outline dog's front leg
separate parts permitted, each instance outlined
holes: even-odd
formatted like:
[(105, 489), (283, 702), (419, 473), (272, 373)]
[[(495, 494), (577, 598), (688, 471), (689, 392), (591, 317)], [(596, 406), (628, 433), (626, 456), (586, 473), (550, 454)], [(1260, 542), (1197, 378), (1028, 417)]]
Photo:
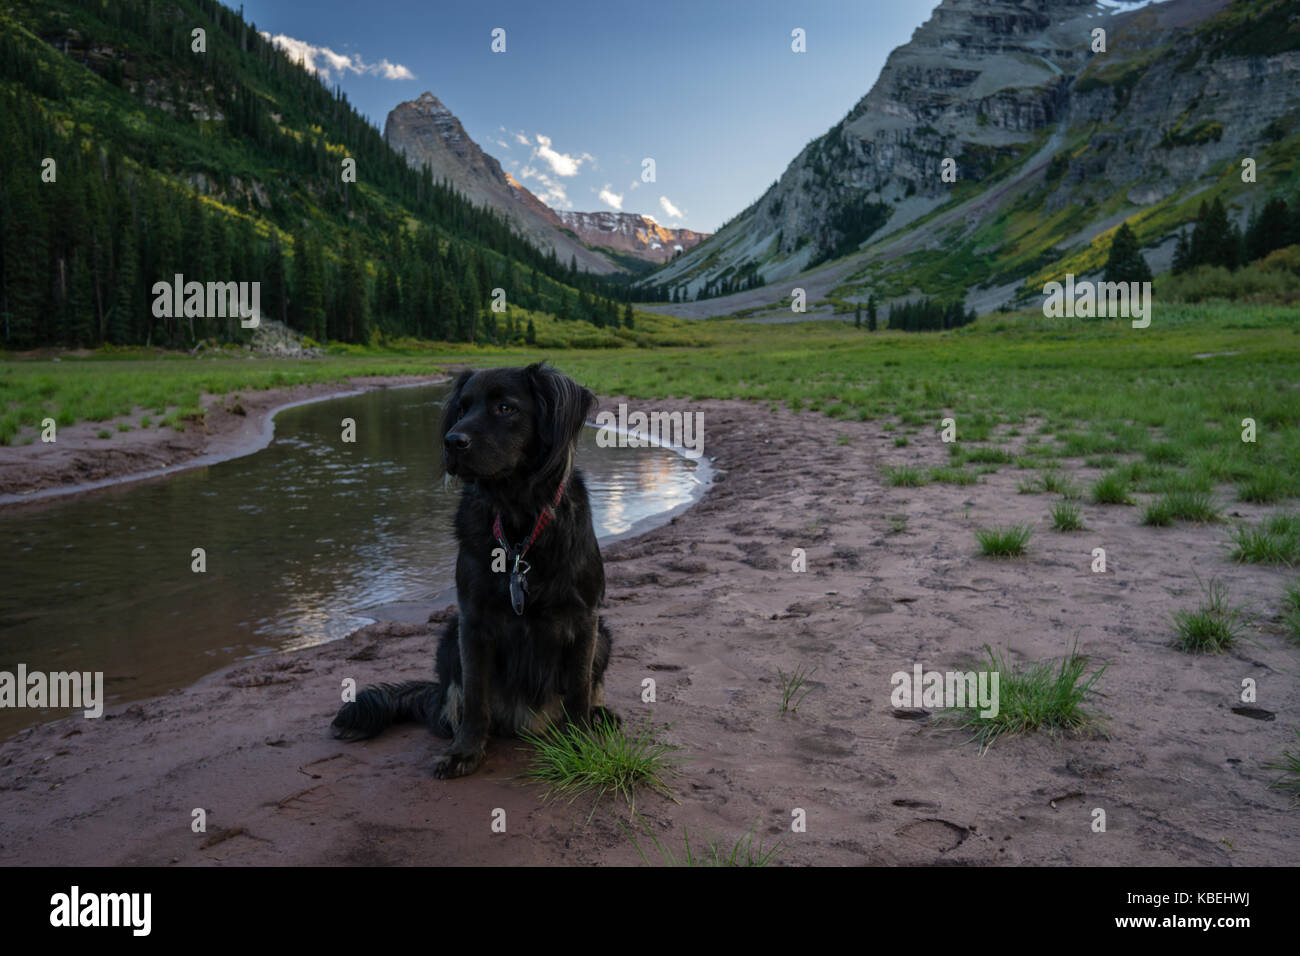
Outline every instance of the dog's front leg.
[(564, 704), (566, 714), (571, 721), (589, 724), (592, 714), (592, 685), (593, 665), (597, 639), (597, 617), (594, 613), (589, 616), (583, 615), (574, 621), (573, 674), (565, 695)]
[(459, 623), (459, 645), (462, 673), (463, 708), (461, 721), (456, 730), (450, 750), (433, 765), (434, 777), (446, 779), (472, 774), (483, 762), (490, 729), (491, 681), (494, 648), (490, 636), (494, 632), (475, 618), (463, 614)]

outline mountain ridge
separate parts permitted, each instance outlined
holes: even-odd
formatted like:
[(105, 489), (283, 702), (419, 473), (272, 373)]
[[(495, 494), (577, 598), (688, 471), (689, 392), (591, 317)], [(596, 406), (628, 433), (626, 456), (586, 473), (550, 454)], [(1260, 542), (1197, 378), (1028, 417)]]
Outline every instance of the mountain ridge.
[[(1186, 205), (1199, 191), (1227, 188), (1232, 158), (1256, 154), (1262, 171), (1260, 197), (1237, 199), (1251, 208), (1269, 191), (1294, 186), (1295, 172), (1284, 151), (1300, 121), (1300, 29), (1285, 3), (1271, 0), (1242, 4), (1219, 0), (1173, 0), (1133, 10), (1107, 10), (1085, 0), (1030, 2), (943, 0), (909, 41), (891, 53), (875, 84), (827, 133), (803, 147), (773, 186), (708, 241), (642, 281), (643, 287), (687, 300), (733, 292), (737, 275), (757, 275), (770, 286), (710, 300), (661, 307), (667, 313), (689, 316), (770, 308), (797, 283), (840, 312), (875, 291), (887, 296), (957, 295), (985, 310), (1027, 299), (1027, 282), (1040, 280), (1054, 266), (1097, 268), (1095, 243), (1126, 219), (1135, 218), (1138, 234), (1160, 265), (1172, 255), (1173, 229), (1192, 217)], [(1107, 53), (1092, 52), (1093, 29), (1106, 30)], [(957, 183), (942, 181), (943, 160), (955, 161)]]
[(445, 179), (477, 205), (485, 205), (507, 216), (526, 237), (545, 252), (554, 251), (563, 264), (574, 258), (581, 269), (605, 275), (621, 268), (592, 245), (655, 263), (667, 262), (677, 250), (684, 251), (699, 243), (707, 234), (659, 226), (651, 217), (615, 211), (581, 212), (555, 210), (542, 201), (472, 139), (454, 113), (429, 90), (421, 96), (398, 104), (386, 117), (383, 139), (417, 168), (428, 163), (436, 179)]

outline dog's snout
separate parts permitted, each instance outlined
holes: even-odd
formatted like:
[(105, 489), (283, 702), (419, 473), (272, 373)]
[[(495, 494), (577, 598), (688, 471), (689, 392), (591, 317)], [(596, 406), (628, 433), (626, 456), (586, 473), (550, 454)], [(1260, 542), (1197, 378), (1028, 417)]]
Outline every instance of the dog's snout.
[(470, 445), (470, 440), (469, 436), (461, 432), (451, 432), (446, 435), (444, 439), (444, 445), (449, 450), (466, 450)]

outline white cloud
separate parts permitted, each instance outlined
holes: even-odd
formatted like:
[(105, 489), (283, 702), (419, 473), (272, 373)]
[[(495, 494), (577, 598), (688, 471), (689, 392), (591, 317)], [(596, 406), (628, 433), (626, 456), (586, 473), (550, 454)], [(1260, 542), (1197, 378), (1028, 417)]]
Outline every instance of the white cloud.
[(569, 200), (564, 186), (549, 175), (532, 166), (524, 166), (519, 171), (518, 180), (535, 180), (540, 187), (530, 187), (533, 192), (545, 203), (553, 208), (573, 209), (573, 203)]
[(537, 133), (536, 140), (538, 144), (534, 151), (534, 155), (547, 163), (554, 174), (563, 177), (571, 177), (577, 174), (583, 162), (592, 158), (587, 154), (582, 154), (579, 158), (553, 150), (551, 138)]
[(622, 210), (623, 196), (612, 192), (610, 184), (606, 184), (598, 194), (598, 198), (614, 209), (620, 211)]
[(679, 219), (683, 218), (683, 213), (665, 196), (661, 195), (659, 201), (661, 207), (668, 216), (673, 219)]
[(517, 142), (525, 146), (530, 146), (531, 144), (527, 136), (517, 132), (513, 133), (513, 134)]
[(335, 73), (341, 74), (345, 72), (378, 76), (392, 80), (411, 80), (417, 77), (405, 66), (392, 63), (385, 58), (374, 64), (366, 64), (358, 54), (347, 55), (338, 53), (327, 47), (319, 46), (281, 34), (273, 36), (264, 31), (260, 34), (275, 46), (285, 51), (293, 61), (301, 63), (309, 71), (316, 74), (327, 82), (331, 81)]
[(509, 143), (502, 139), (498, 138), (492, 141), (504, 149), (509, 149), (510, 147)]

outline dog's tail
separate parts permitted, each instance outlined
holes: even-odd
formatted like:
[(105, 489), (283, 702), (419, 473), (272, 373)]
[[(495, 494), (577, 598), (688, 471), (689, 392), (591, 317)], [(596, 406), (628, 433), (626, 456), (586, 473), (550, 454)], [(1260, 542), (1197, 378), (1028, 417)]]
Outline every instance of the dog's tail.
[(410, 681), (399, 684), (383, 684), (368, 688), (360, 693), (355, 701), (344, 704), (331, 725), (334, 737), (346, 739), (362, 739), (373, 737), (392, 724), (404, 721), (417, 721), (429, 723), (440, 714), (443, 702), (443, 689), (441, 684), (431, 681)]

